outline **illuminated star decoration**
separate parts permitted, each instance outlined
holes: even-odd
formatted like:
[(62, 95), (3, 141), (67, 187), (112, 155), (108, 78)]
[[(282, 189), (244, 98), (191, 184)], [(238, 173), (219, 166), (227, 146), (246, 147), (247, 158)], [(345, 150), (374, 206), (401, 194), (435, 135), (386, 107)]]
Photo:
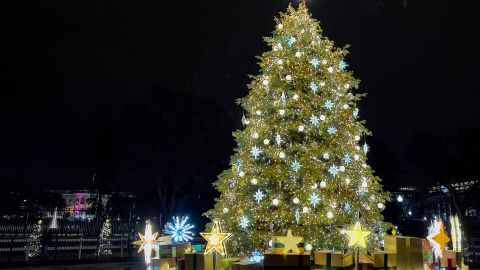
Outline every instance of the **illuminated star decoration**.
[(332, 110), (333, 106), (334, 105), (332, 101), (328, 100), (325, 102), (325, 106), (328, 110)]
[(318, 66), (320, 62), (319, 61), (317, 58), (314, 58), (310, 60), (309, 63), (316, 69)]
[(164, 230), (167, 235), (171, 236), (174, 242), (187, 242), (193, 239), (193, 232), (190, 230), (195, 227), (187, 222), (189, 218), (185, 216), (181, 217), (176, 216), (171, 219), (173, 219), (173, 223), (167, 223)]
[(296, 159), (292, 164), (291, 166), (294, 171), (297, 172), (300, 170), (301, 166), (301, 165)]
[(134, 245), (140, 245), (139, 249), (137, 253), (140, 253), (143, 249), (144, 253), (145, 262), (148, 266), (149, 265), (151, 261), (151, 255), (152, 251), (157, 249), (157, 245), (156, 245), (159, 241), (158, 239), (157, 241), (158, 232), (152, 233), (152, 229), (151, 224), (147, 222), (144, 235), (138, 232), (140, 239), (131, 243)]
[(427, 238), (430, 242), (432, 245), (434, 253), (437, 257), (443, 257), (443, 256), (445, 249), (446, 244), (450, 242), (450, 238), (445, 234), (443, 222), (440, 220), (438, 220), (433, 223), (429, 229), (429, 234)]
[(286, 237), (277, 237), (278, 241), (283, 244), (284, 244), (285, 248), (284, 249), (284, 253), (289, 253), (290, 251), (295, 254), (299, 254), (301, 252), (300, 251), (297, 245), (302, 241), (303, 241), (303, 237), (299, 237), (293, 236), (291, 230), (289, 229)]
[(208, 255), (214, 251), (216, 251), (223, 256), (226, 254), (225, 249), (224, 242), (228, 240), (232, 235), (232, 233), (223, 233), (219, 222), (218, 221), (214, 221), (211, 232), (210, 233), (202, 232), (199, 234), (208, 242), (205, 250), (204, 255)]
[(320, 200), (320, 197), (316, 194), (314, 193), (310, 195), (309, 199), (310, 203), (314, 206), (314, 209), (319, 202)]
[(249, 221), (247, 217), (243, 216), (242, 216), (240, 220), (239, 226), (243, 229), (245, 230), (249, 225)]
[(346, 230), (346, 232), (349, 237), (349, 244), (348, 242), (349, 247), (355, 247), (366, 248), (366, 243), (365, 238), (369, 236), (372, 233), (369, 231), (364, 231), (359, 221), (356, 221), (355, 226), (354, 224), (353, 230)]
[(265, 195), (260, 189), (254, 194), (254, 199), (258, 202), (256, 203), (260, 203), (263, 199), (265, 196)]
[(352, 161), (352, 160), (351, 156), (347, 153), (346, 155), (345, 153), (343, 160), (346, 165), (350, 164)]
[(317, 116), (313, 115), (310, 117), (310, 123), (315, 126), (318, 126), (319, 122), (319, 118)]
[(328, 135), (332, 135), (337, 133), (337, 129), (333, 126), (329, 128), (328, 128), (327, 132), (330, 134)]
[(250, 151), (253, 157), (256, 159), (258, 158), (262, 151), (258, 148), (255, 146), (253, 147), (252, 147), (251, 151)]
[(310, 88), (315, 95), (316, 91), (317, 93), (318, 87), (315, 83), (316, 82), (311, 82), (310, 84)]
[(342, 70), (345, 70), (348, 66), (348, 64), (346, 62), (342, 60), (339, 64), (339, 68)]
[(334, 177), (336, 177), (337, 176), (339, 171), (338, 167), (333, 164), (328, 170), (329, 173)]

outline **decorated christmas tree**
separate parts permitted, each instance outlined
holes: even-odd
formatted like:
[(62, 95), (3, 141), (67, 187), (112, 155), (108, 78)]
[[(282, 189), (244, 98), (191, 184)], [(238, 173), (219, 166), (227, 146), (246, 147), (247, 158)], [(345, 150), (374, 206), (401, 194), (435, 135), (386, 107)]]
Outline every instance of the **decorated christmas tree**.
[(344, 59), (347, 54), (347, 49), (335, 47), (333, 42), (323, 35), (319, 22), (312, 18), (303, 2), (297, 9), (290, 6), (286, 13), (281, 13), (272, 36), (265, 39), (272, 49), (260, 56), (260, 72), (252, 79), (248, 96), (239, 100), (245, 111), (242, 122), (246, 128), (233, 134), (238, 145), (231, 159), (231, 168), (221, 173), (214, 185), (221, 193), (214, 208), (205, 214), (212, 219), (220, 221), (225, 231), (234, 233), (231, 241), (227, 242), (227, 249), (231, 254), (250, 255), (255, 250), (265, 250), (269, 248), (269, 240), (275, 235), (285, 235), (290, 228), (294, 235), (305, 236), (305, 243), (317, 249), (339, 249), (345, 244), (346, 234), (342, 226), (358, 221), (373, 233), (368, 239), (373, 247), (378, 243), (386, 228), (381, 212), (388, 197), (387, 193), (383, 192), (380, 182), (367, 163), (365, 136), (371, 135), (359, 118), (357, 103), (364, 94), (355, 93), (359, 83), (353, 76)]
[(99, 255), (110, 255), (112, 254), (111, 245), (111, 241), (110, 239), (112, 232), (110, 219), (106, 219), (103, 224), (102, 227), (99, 238), (98, 256)]
[(41, 248), (42, 246), (41, 242), (42, 238), (42, 220), (39, 220), (33, 227), (28, 240), (27, 245), (25, 249), (26, 254), (30, 257), (35, 257), (39, 255), (40, 255)]

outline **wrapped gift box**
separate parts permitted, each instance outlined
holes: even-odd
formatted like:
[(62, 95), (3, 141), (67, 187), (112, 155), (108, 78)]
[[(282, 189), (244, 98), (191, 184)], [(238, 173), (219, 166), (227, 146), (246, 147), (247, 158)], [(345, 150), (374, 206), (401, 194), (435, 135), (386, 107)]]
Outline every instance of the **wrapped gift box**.
[(390, 270), (395, 270), (396, 268), (396, 258), (395, 254), (384, 252), (375, 252), (374, 255), (374, 267), (375, 269)]
[[(263, 270), (263, 263), (261, 262), (236, 262), (231, 265), (231, 270)], [(223, 270), (225, 270), (224, 268)]]
[(202, 252), (204, 251), (206, 246), (203, 244), (195, 244), (197, 245), (192, 245), (192, 249), (196, 252)]
[(181, 243), (173, 246), (173, 248), (172, 253), (173, 257), (180, 258), (184, 258), (185, 253), (187, 249), (191, 248), (191, 244), (189, 243)]
[(185, 253), (185, 270), (220, 270), (222, 269), (221, 265), (221, 261), (223, 257), (215, 252), (209, 253), (211, 254), (205, 255), (202, 251), (197, 253)]
[(384, 240), (384, 251), (387, 253), (394, 254), (397, 266), (397, 270), (423, 270), (423, 262), (422, 243), (422, 239), (413, 237), (393, 236), (386, 236)]
[(166, 270), (168, 270), (175, 269), (176, 263), (176, 259), (174, 258), (153, 258), (152, 261), (153, 269)]
[[(344, 257), (341, 251), (323, 250), (321, 251), (315, 251), (314, 254), (314, 259), (315, 269), (318, 270), (327, 270), (344, 269), (344, 261)], [(348, 259), (345, 261), (348, 265), (354, 264), (353, 263), (353, 257), (349, 257), (352, 258), (352, 263), (348, 264)]]
[[(284, 236), (273, 236), (272, 241), (273, 244), (272, 249), (272, 254), (284, 254), (285, 252), (285, 245), (278, 240), (278, 237), (286, 237)], [(301, 255), (304, 251), (304, 242), (303, 239), (297, 246), (299, 249)]]
[(172, 243), (172, 238), (169, 236), (163, 236), (165, 237), (160, 237), (157, 239), (161, 242), (157, 243), (156, 255), (156, 258), (171, 258), (175, 256), (173, 256)]
[(453, 270), (457, 268), (457, 265), (460, 260), (458, 258), (460, 257), (460, 253), (455, 251), (449, 250), (445, 250), (444, 254), (441, 260), (441, 264), (440, 267), (443, 268), (450, 270), (450, 269)]
[(311, 266), (310, 257), (310, 253), (307, 252), (303, 254), (284, 254), (264, 253), (264, 270), (310, 270), (310, 264)]

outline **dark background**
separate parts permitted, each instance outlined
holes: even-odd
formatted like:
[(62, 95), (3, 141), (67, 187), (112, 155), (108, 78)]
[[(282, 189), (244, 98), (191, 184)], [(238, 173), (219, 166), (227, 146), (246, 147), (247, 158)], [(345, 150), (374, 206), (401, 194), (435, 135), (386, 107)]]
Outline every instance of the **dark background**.
[[(136, 1), (118, 0), (76, 1), (5, 1), (1, 3), (2, 67), (0, 110), (0, 183), (2, 191), (78, 188), (94, 188), (136, 192), (149, 208), (167, 215), (178, 212), (199, 214), (211, 207), (216, 194), (211, 185), (221, 171), (228, 168), (229, 157), (235, 145), (230, 132), (241, 127), (242, 110), (235, 102), (237, 98), (247, 95), (248, 74), (258, 74), (255, 56), (268, 49), (262, 39), (275, 28), (273, 17), (289, 5), (287, 0), (205, 1)], [(361, 91), (369, 94), (360, 106), (360, 114), (375, 135), (368, 140), (372, 147), (371, 163), (388, 188), (414, 183), (422, 185), (443, 174), (435, 169), (451, 164), (449, 176), (456, 177), (475, 175), (479, 151), (478, 75), (477, 10), (472, 1), (382, 0), (311, 0), (306, 3), (316, 19), (320, 20), (325, 34), (340, 46), (352, 44), (347, 60), (356, 77), (362, 80)], [(436, 174), (424, 177), (433, 168)], [(421, 158), (425, 163), (412, 162)]]

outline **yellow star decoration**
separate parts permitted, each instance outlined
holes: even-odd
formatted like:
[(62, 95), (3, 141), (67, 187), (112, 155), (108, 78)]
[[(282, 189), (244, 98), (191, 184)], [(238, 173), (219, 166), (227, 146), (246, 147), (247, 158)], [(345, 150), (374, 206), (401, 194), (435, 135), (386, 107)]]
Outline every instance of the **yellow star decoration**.
[(140, 237), (140, 240), (138, 240), (131, 243), (134, 245), (140, 245), (139, 249), (137, 253), (140, 253), (144, 249), (145, 261), (148, 265), (149, 264), (151, 260), (151, 255), (152, 251), (157, 249), (157, 248), (156, 244), (161, 241), (157, 240), (158, 232), (156, 232), (152, 234), (152, 230), (151, 226), (148, 222), (145, 229), (145, 234), (138, 233)]
[(209, 254), (215, 250), (216, 251), (223, 256), (225, 256), (225, 249), (224, 242), (229, 239), (232, 235), (232, 233), (223, 233), (219, 222), (218, 221), (214, 221), (212, 229), (210, 233), (202, 232), (200, 234), (204, 239), (208, 241), (207, 245), (205, 249), (204, 255), (208, 255)]
[(351, 247), (357, 246), (362, 248), (366, 248), (366, 245), (365, 238), (369, 236), (372, 233), (369, 231), (363, 231), (361, 225), (359, 221), (357, 221), (354, 226), (353, 230), (347, 230), (346, 232), (348, 235), (350, 239), (348, 246)]
[(439, 244), (443, 255), (445, 250), (446, 244), (450, 242), (450, 238), (445, 234), (443, 222), (440, 227), (440, 232), (436, 235), (433, 238), (433, 240)]
[(299, 237), (293, 236), (291, 230), (289, 229), (286, 237), (277, 237), (278, 241), (283, 244), (285, 245), (285, 247), (284, 252), (287, 253), (291, 250), (293, 254), (298, 254), (300, 253), (299, 249), (297, 245), (302, 241), (303, 241), (303, 237)]

